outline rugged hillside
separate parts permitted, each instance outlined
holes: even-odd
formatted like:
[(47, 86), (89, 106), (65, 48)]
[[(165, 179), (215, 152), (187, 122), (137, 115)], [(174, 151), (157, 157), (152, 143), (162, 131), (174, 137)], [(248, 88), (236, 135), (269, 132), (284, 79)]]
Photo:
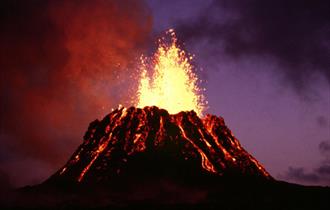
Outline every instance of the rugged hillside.
[[(219, 176), (228, 175), (258, 177), (272, 179), (265, 169), (249, 153), (244, 150), (232, 133), (226, 126), (223, 119), (209, 114), (201, 120), (194, 111), (180, 113), (171, 115), (165, 110), (154, 107), (146, 107), (142, 109), (132, 107), (127, 109), (123, 108), (115, 110), (100, 121), (96, 120), (91, 123), (84, 137), (84, 141), (72, 156), (65, 166), (50, 178), (49, 182), (54, 180), (58, 181), (62, 180), (83, 183), (91, 183), (109, 181), (119, 176), (125, 176), (128, 172), (138, 174), (143, 170), (147, 170), (152, 173), (162, 170), (163, 173), (183, 173), (189, 169), (192, 174), (209, 173)], [(150, 160), (136, 165), (136, 161), (141, 158)]]
[(46, 181), (36, 186), (28, 186), (10, 193), (5, 193), (0, 200), (0, 209), (12, 208), (64, 209), (215, 209), (328, 209), (329, 188), (323, 187), (308, 187), (291, 184), (274, 180), (260, 164), (244, 149), (226, 126), (222, 118), (210, 115), (206, 116), (202, 119), (198, 117), (194, 111), (178, 113), (172, 116), (165, 110), (154, 107), (146, 107), (142, 109), (132, 107), (127, 109), (123, 108), (115, 110), (100, 121), (96, 120), (90, 124), (82, 143), (66, 164)]

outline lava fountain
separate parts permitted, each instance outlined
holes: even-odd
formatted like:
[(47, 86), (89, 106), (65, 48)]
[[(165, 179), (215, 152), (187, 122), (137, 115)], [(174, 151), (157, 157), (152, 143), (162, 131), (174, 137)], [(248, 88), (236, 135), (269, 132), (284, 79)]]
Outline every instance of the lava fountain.
[[(137, 107), (124, 108), (120, 107), (107, 115), (101, 120), (96, 120), (92, 122), (84, 136), (83, 142), (72, 156), (65, 166), (50, 178), (47, 182), (56, 183), (60, 182), (97, 183), (101, 182), (126, 183), (126, 181), (120, 181), (121, 177), (140, 177), (144, 170), (154, 175), (161, 171), (161, 175), (175, 173), (186, 178), (193, 175), (189, 173), (183, 176), (180, 171), (190, 171), (195, 175), (207, 173), (217, 176), (228, 175), (235, 175), (251, 177), (262, 177), (266, 179), (273, 179), (270, 175), (257, 160), (246, 151), (225, 124), (223, 118), (211, 115), (202, 116), (206, 106), (202, 91), (198, 86), (198, 80), (191, 63), (192, 57), (187, 55), (177, 44), (177, 40), (173, 29), (166, 32), (170, 38), (170, 43), (164, 38), (160, 39), (158, 49), (148, 64), (148, 58), (141, 58), (141, 73), (139, 81)], [(148, 166), (144, 169), (140, 169), (140, 166)]]
[[(181, 111), (187, 111), (194, 110), (198, 116), (202, 116), (204, 110), (205, 110), (207, 102), (204, 98), (202, 91), (198, 86), (199, 81), (197, 76), (193, 71), (193, 65), (191, 64), (192, 56), (188, 56), (186, 52), (178, 47), (177, 40), (174, 30), (170, 29), (165, 34), (170, 37), (170, 43), (168, 43), (164, 37), (158, 40), (159, 44), (157, 51), (151, 59), (151, 64), (147, 65), (149, 59), (145, 57), (141, 57), (141, 62), (140, 73), (141, 71), (138, 93), (138, 98), (137, 107), (154, 106), (165, 109), (171, 114), (175, 114)], [(153, 70), (151, 77), (150, 75), (149, 69)]]

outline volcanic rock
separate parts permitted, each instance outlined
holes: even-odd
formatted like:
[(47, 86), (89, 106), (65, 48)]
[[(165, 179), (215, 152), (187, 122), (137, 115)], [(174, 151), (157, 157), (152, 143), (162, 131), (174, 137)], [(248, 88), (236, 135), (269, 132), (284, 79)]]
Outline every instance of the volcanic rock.
[(169, 114), (166, 110), (155, 107), (136, 108), (132, 107), (116, 109), (101, 120), (96, 120), (90, 124), (82, 143), (64, 166), (44, 182), (38, 185), (25, 187), (8, 194), (0, 205), (1, 209), (11, 208), (64, 209), (215, 209), (328, 209), (329, 187), (308, 187), (277, 181), (271, 177), (261, 164), (244, 149), (225, 124), (223, 118), (211, 115), (207, 115), (203, 118), (198, 117), (194, 111), (181, 112), (177, 114)]
[(84, 136), (83, 142), (65, 165), (46, 182), (60, 181), (82, 183), (80, 184), (105, 183), (111, 182), (119, 177), (132, 176), (136, 177), (144, 175), (157, 174), (161, 176), (169, 174), (183, 178), (187, 176), (198, 176), (202, 174), (210, 174), (214, 176), (233, 176), (258, 177), (264, 179), (273, 179), (262, 165), (243, 148), (225, 124), (223, 118), (211, 115), (207, 115), (202, 119), (198, 117), (194, 111), (182, 112), (172, 115), (165, 110), (154, 106), (141, 109), (133, 107), (116, 109), (101, 120), (96, 120), (90, 124), (88, 129)]

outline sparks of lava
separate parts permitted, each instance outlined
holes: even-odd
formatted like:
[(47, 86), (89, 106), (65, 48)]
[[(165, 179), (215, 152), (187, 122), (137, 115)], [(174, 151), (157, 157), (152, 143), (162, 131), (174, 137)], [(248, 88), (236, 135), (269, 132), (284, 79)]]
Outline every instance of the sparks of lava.
[(166, 109), (171, 114), (175, 114), (181, 111), (187, 111), (194, 110), (198, 116), (202, 116), (202, 115), (207, 103), (204, 98), (202, 91), (198, 86), (198, 80), (197, 76), (193, 71), (193, 67), (190, 62), (192, 60), (192, 56), (188, 57), (184, 50), (180, 49), (177, 44), (177, 39), (174, 30), (172, 28), (166, 32), (166, 35), (170, 36), (171, 43), (167, 43), (165, 38), (159, 39), (159, 46), (157, 51), (151, 59), (151, 67), (153, 71), (152, 78), (148, 74), (148, 70), (150, 67), (146, 64), (147, 58), (141, 57), (141, 72), (138, 93), (138, 100), (137, 107), (156, 106)]

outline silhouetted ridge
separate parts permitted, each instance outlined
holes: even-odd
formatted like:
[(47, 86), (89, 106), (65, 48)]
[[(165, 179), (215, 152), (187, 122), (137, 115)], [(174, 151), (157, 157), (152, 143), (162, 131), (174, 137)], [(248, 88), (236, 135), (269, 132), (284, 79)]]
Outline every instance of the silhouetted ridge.
[(264, 179), (272, 179), (268, 172), (249, 153), (245, 151), (229, 129), (225, 125), (223, 118), (211, 115), (207, 115), (202, 119), (198, 117), (194, 111), (182, 112), (171, 116), (166, 110), (155, 107), (136, 108), (131, 107), (116, 109), (101, 120), (96, 120), (92, 122), (84, 136), (83, 142), (78, 148), (64, 167), (63, 167), (46, 182), (57, 182), (62, 181), (76, 183), (99, 183), (110, 182), (121, 177), (146, 177), (155, 175), (164, 176), (198, 176), (202, 174), (208, 174), (214, 176), (231, 176), (260, 177)]

